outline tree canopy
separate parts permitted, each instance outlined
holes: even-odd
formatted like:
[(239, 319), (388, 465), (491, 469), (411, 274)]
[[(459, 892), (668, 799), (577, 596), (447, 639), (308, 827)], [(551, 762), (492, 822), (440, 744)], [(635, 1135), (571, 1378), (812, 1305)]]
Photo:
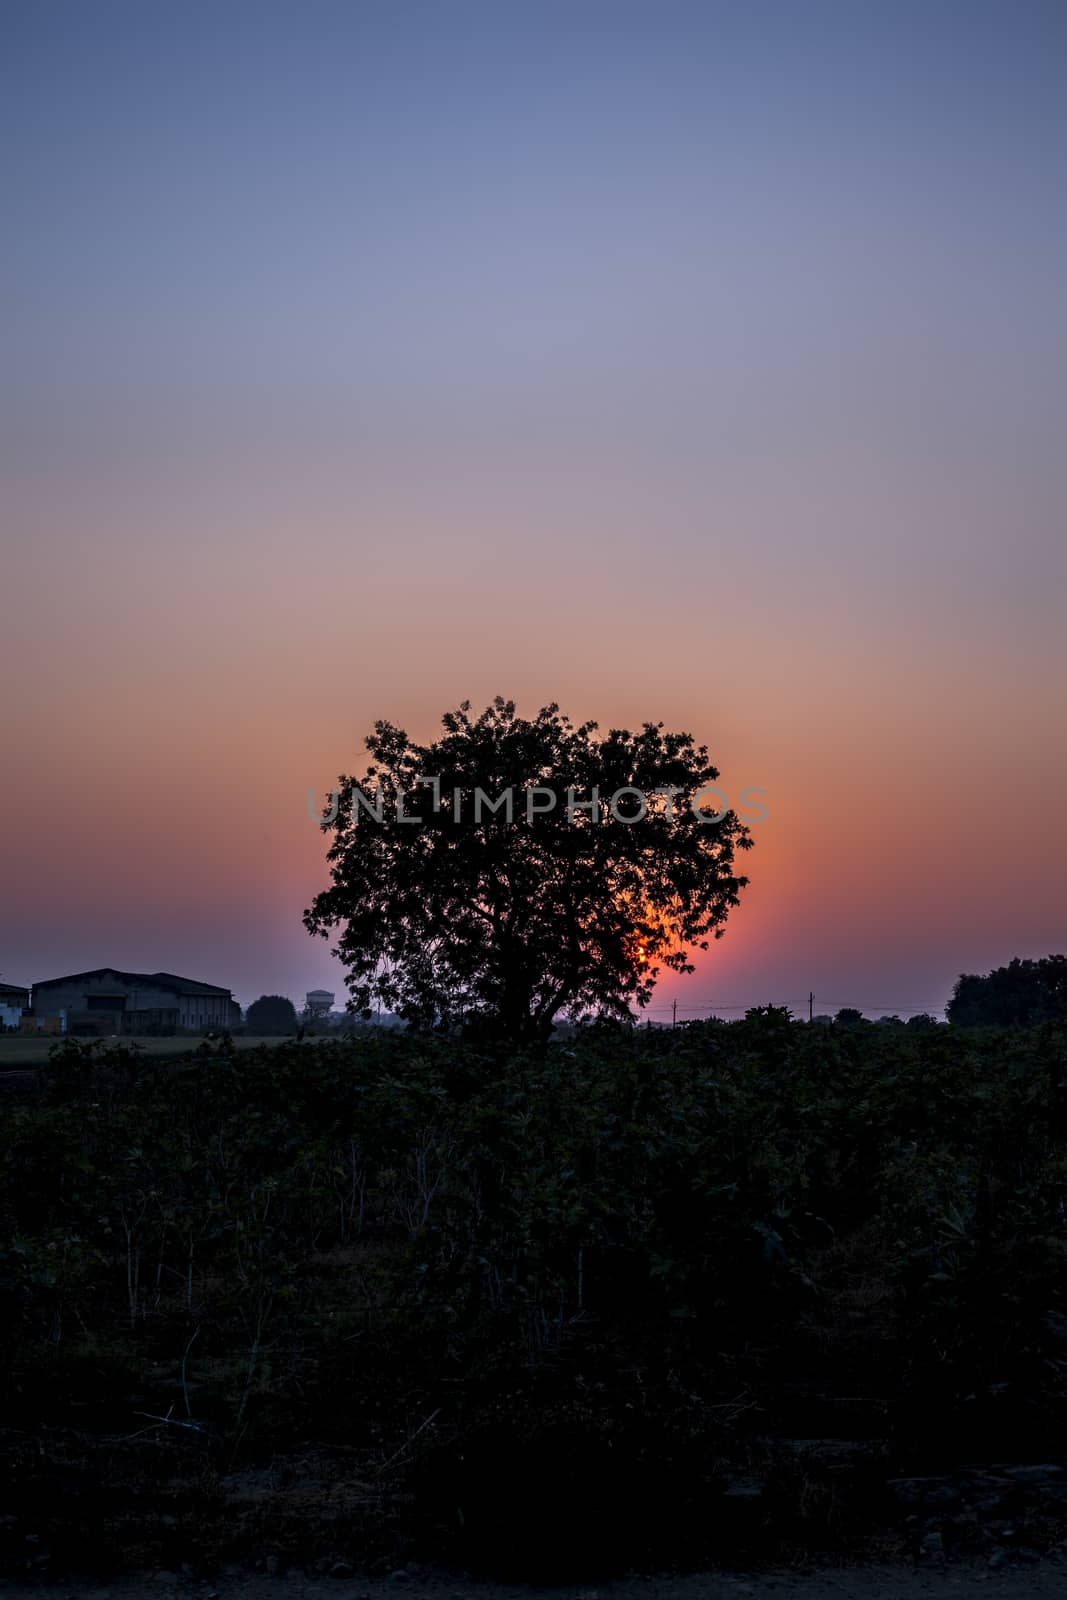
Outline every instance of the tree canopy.
[(379, 720), (365, 742), (372, 760), (361, 780), (342, 775), (321, 824), (333, 837), (328, 853), (332, 882), (305, 913), (306, 927), (325, 938), (335, 931), (354, 1010), (366, 1015), (378, 1003), (418, 1026), (464, 1026), (510, 1037), (547, 1038), (556, 1016), (631, 1015), (630, 1005), (647, 1006), (660, 971), (691, 972), (693, 954), (719, 937), (747, 879), (734, 871), (735, 852), (751, 847), (750, 833), (714, 786), (719, 771), (688, 733), (666, 733), (660, 723), (598, 735), (596, 722), (575, 726), (553, 703), (528, 720), (517, 716), (514, 702), (500, 698), (474, 718), (468, 701), (442, 718), (443, 737), (423, 747), (391, 723)]
[(247, 1008), (245, 1026), (254, 1034), (271, 1035), (282, 1035), (294, 1032), (297, 1026), (297, 1018), (295, 1008), (291, 1000), (279, 995), (261, 996)]
[(844, 1007), (838, 1010), (834, 1019), (837, 1024), (847, 1027), (854, 1027), (864, 1024), (866, 1019), (859, 1009), (852, 1007)]
[(947, 1011), (948, 1021), (965, 1026), (1024, 1026), (1042, 1022), (1067, 1019), (1067, 955), (1052, 955), (1038, 960), (1015, 958), (1006, 966), (995, 969), (987, 975), (962, 974), (957, 981)]

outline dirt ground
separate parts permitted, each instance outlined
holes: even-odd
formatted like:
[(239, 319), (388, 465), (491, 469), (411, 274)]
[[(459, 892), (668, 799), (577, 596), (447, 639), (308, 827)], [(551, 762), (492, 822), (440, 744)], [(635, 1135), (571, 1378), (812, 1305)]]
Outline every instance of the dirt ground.
[(211, 1580), (180, 1577), (172, 1572), (130, 1574), (109, 1582), (13, 1583), (0, 1589), (11, 1600), (160, 1600), (169, 1594), (176, 1600), (772, 1600), (918, 1600), (923, 1597), (963, 1600), (973, 1595), (988, 1600), (1046, 1600), (1067, 1595), (1067, 1564), (1054, 1561), (1024, 1569), (990, 1570), (983, 1566), (956, 1566), (919, 1572), (904, 1566), (861, 1567), (812, 1573), (712, 1574), (616, 1580), (596, 1585), (562, 1585), (552, 1588), (501, 1585), (450, 1574), (414, 1578), (405, 1572), (386, 1580), (319, 1578), (296, 1572), (275, 1576), (229, 1571)]

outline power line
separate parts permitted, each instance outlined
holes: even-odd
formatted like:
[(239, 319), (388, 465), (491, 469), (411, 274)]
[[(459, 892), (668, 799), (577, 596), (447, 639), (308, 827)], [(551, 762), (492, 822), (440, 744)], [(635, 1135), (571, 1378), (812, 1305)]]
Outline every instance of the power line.
[[(649, 1006), (642, 1008), (642, 1015), (671, 1012), (673, 1016), (687, 1014), (701, 1014), (731, 1011), (741, 1012), (780, 1002), (770, 1001), (766, 998), (758, 1001), (754, 1000), (744, 1003), (724, 1003), (712, 1002), (689, 1006), (680, 1005), (677, 1001)], [(846, 1009), (908, 1015), (939, 1014), (944, 1008), (941, 1002), (930, 1002), (919, 1005), (906, 1005), (890, 1003), (871, 1003), (855, 1001), (846, 1002), (822, 1000), (821, 1004), (837, 1010)], [(809, 994), (809, 1005), (812, 1009), (817, 998), (814, 994)]]
[(822, 1003), (840, 1009), (850, 1006), (856, 1009), (865, 1010), (877, 1010), (889, 1012), (909, 1012), (913, 1013), (936, 1012), (944, 1009), (943, 1003), (937, 1002), (930, 1002), (924, 1005), (915, 1006), (886, 1003), (880, 1004), (853, 1002), (842, 1003), (838, 1002), (823, 1001)]

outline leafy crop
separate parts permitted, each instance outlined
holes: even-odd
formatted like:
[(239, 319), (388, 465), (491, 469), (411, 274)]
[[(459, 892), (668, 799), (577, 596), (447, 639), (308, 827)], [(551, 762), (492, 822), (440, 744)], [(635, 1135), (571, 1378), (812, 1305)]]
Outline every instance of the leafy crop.
[(741, 1022), (654, 1031), (592, 1026), (565, 1043), (518, 1051), (374, 1029), (352, 1040), (159, 1062), (73, 1044), (55, 1057), (31, 1103), (5, 1106), (0, 1150), (0, 1292), (9, 1500), (20, 1505), (78, 1468), (122, 1500), (148, 1451), (208, 1507), (239, 1474), (287, 1463), (363, 1485), (351, 1526), (363, 1550), (389, 1543), (398, 1523), (435, 1550), (507, 1518), (498, 1500), (510, 1461), (582, 1464), (572, 1494), (588, 1526), (610, 1484), (614, 1516), (633, 1493), (680, 1521), (770, 1438), (839, 1433), (842, 1403), (851, 1406), (848, 1428), (882, 1436), (900, 1457), (1051, 1446), (1067, 1419), (1067, 1033), (1053, 1025), (1016, 1032), (806, 1027), (768, 1009)]

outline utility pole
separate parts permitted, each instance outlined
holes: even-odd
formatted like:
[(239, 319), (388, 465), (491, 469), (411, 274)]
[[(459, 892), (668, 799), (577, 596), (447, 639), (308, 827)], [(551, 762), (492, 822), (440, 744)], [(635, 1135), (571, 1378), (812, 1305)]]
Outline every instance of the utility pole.
[(815, 997), (813, 992), (809, 992), (809, 1023), (813, 1022), (813, 1011), (814, 999)]
[(672, 1003), (672, 1028), (676, 1028), (677, 1022), (677, 1003), (676, 999)]

